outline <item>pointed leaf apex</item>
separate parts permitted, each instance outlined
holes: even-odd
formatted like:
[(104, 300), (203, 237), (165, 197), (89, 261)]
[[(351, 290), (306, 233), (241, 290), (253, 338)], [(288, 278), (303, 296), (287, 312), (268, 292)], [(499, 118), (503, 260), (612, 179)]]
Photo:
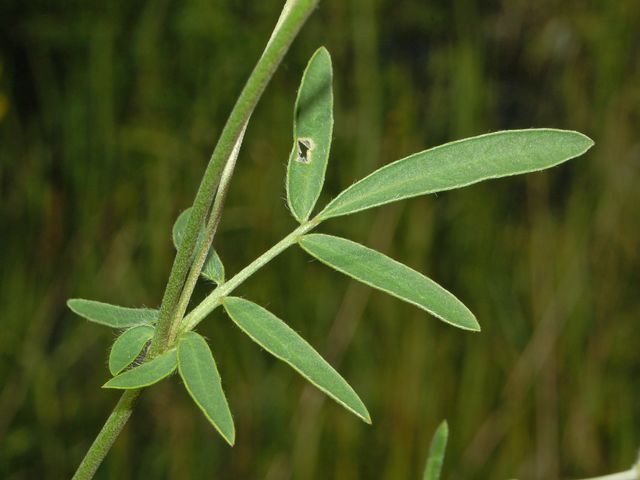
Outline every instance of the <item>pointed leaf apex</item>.
[(232, 416), (222, 387), (221, 380), (213, 355), (205, 339), (196, 332), (190, 331), (182, 335), (178, 344), (178, 369), (186, 390), (207, 419), (229, 445), (233, 446), (235, 442), (235, 429)]
[(222, 435), (224, 439), (229, 445), (230, 447), (234, 447), (235, 443), (235, 431), (233, 431), (231, 436), (229, 437), (225, 436), (227, 435)]
[(469, 331), (481, 333), (481, 327), (474, 314), (473, 318), (474, 324), (469, 326), (468, 329)]
[(227, 297), (224, 302), (224, 307), (233, 322), (255, 342), (277, 358), (288, 364), (310, 382), (332, 398), (350, 412), (367, 423), (371, 423), (370, 415), (362, 401), (354, 390), (338, 372), (328, 363), (298, 334), (285, 323), (274, 315), (262, 307), (252, 302), (236, 297)]
[(314, 56), (317, 55), (325, 55), (329, 57), (331, 57), (330, 53), (327, 48), (323, 45), (318, 48), (314, 54)]

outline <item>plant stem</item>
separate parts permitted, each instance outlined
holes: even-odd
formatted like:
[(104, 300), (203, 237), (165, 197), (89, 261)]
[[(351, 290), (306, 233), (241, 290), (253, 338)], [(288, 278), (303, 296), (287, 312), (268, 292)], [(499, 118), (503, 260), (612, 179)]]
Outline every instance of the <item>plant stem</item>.
[[(200, 274), (214, 240), (221, 217), (230, 182), (234, 172), (236, 162), (250, 116), (254, 113), (252, 109), (245, 123), (221, 174), (219, 184), (205, 231), (205, 239), (200, 251), (196, 252), (195, 258), (183, 287), (174, 316), (169, 335), (169, 343), (173, 342), (180, 324), (177, 320), (183, 318)], [(287, 0), (282, 10), (276, 25), (264, 50), (263, 57), (268, 50), (271, 44), (281, 28), (284, 21), (295, 4), (297, 0)]]
[[(194, 201), (189, 221), (186, 226), (183, 241), (175, 257), (162, 300), (156, 331), (151, 346), (149, 358), (166, 350), (172, 339), (172, 331), (181, 319), (176, 313), (187, 275), (192, 263), (192, 258), (200, 228), (209, 212), (225, 166), (241, 136), (254, 108), (285, 54), (304, 23), (320, 0), (288, 0), (285, 5), (267, 45), (245, 85), (225, 125), (207, 166)], [(140, 390), (125, 391), (84, 457), (73, 478), (77, 480), (91, 479), (131, 415), (136, 398), (139, 396)]]
[[(199, 251), (197, 252), (181, 294), (176, 312), (176, 317), (181, 319), (186, 311), (192, 294), (210, 250), (221, 218), (224, 205), (240, 148), (243, 139), (247, 124), (246, 123), (231, 155), (226, 164), (222, 174), (209, 219), (207, 223), (203, 244)], [(180, 322), (173, 322), (170, 334), (170, 340), (172, 343), (175, 338)]]
[[(316, 227), (322, 221), (317, 217), (302, 224), (270, 248), (226, 282), (220, 285), (184, 318), (182, 331), (191, 330), (216, 308), (220, 305), (222, 300), (246, 280), (261, 268), (289, 247), (297, 242), (299, 238)], [(134, 403), (142, 389), (125, 391), (94, 441), (77, 470), (72, 480), (80, 480), (91, 479), (104, 458), (131, 415)]]
[(93, 478), (94, 474), (128, 420), (131, 415), (135, 401), (142, 390), (127, 390), (121, 397), (99, 433), (73, 476), (72, 480), (87, 480)]
[(185, 229), (184, 238), (175, 258), (160, 308), (158, 321), (150, 353), (151, 357), (165, 350), (169, 345), (174, 322), (181, 321), (175, 314), (187, 274), (190, 268), (199, 230), (209, 212), (224, 166), (239, 138), (243, 129), (266, 86), (298, 32), (317, 4), (319, 0), (291, 0), (285, 4), (284, 11), (268, 44), (245, 85), (224, 127), (204, 174), (193, 204), (190, 218)]
[(293, 244), (297, 243), (300, 237), (314, 228), (322, 221), (317, 217), (302, 224), (239, 272), (225, 283), (219, 286), (185, 317), (183, 321), (182, 331), (192, 330), (199, 323), (210, 313), (221, 304), (222, 299), (230, 293), (262, 267)]

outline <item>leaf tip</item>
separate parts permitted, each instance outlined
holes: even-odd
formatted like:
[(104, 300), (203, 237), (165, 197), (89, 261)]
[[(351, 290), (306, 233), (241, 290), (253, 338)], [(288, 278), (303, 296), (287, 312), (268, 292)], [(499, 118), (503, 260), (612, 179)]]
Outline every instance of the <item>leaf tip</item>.
[(464, 330), (472, 332), (477, 333), (481, 332), (481, 327), (475, 315), (469, 311), (467, 311), (468, 315), (466, 319), (454, 325)]
[(474, 315), (473, 320), (474, 320), (472, 326), (468, 329), (471, 331), (476, 333), (480, 333), (481, 331), (481, 327)]
[(573, 131), (574, 134), (582, 140), (584, 144), (582, 153), (584, 153), (590, 149), (595, 145), (595, 141), (588, 136), (582, 133), (577, 131)]
[(321, 55), (329, 57), (330, 60), (330, 54), (326, 46), (322, 45), (316, 51), (314, 55)]
[(588, 141), (588, 149), (589, 149), (595, 145), (595, 141), (586, 135), (583, 134), (583, 135)]
[(235, 431), (232, 431), (230, 435), (226, 435), (224, 434), (222, 435), (224, 439), (230, 447), (234, 447), (236, 438), (235, 437)]
[(365, 405), (360, 401), (360, 404), (358, 409), (356, 410), (352, 408), (349, 409), (359, 418), (365, 423), (368, 425), (372, 425), (372, 420), (369, 412)]
[(76, 309), (77, 309), (78, 304), (82, 301), (81, 299), (73, 298), (67, 300), (66, 304), (69, 309), (75, 313), (77, 313)]
[[(437, 318), (454, 327), (467, 331), (474, 333), (478, 333), (481, 332), (481, 327), (475, 316), (471, 313), (467, 312), (468, 315), (464, 318), (455, 320), (455, 321), (450, 318), (446, 318), (440, 315), (433, 315)], [(434, 313), (427, 310), (430, 313)]]
[(210, 422), (215, 428), (215, 429), (230, 447), (234, 447), (236, 439), (236, 433), (235, 428), (232, 421), (229, 431), (222, 431), (227, 429), (223, 429), (216, 423), (212, 421), (210, 417), (207, 416)]

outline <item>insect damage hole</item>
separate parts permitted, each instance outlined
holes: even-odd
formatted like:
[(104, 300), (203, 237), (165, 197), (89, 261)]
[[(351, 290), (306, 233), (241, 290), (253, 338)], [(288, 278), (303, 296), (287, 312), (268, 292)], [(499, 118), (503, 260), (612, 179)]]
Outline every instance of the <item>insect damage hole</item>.
[(301, 162), (299, 163), (307, 164), (311, 162), (312, 153), (315, 146), (314, 142), (309, 138), (297, 138), (297, 156), (296, 161)]

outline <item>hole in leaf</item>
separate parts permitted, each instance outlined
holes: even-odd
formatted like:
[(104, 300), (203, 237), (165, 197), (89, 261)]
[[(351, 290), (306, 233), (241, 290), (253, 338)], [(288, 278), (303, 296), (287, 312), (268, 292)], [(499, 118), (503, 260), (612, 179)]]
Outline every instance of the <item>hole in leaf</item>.
[(311, 162), (311, 157), (312, 151), (314, 147), (314, 144), (312, 140), (308, 138), (299, 138), (297, 141), (297, 145), (298, 149), (296, 161), (302, 163), (307, 164)]

